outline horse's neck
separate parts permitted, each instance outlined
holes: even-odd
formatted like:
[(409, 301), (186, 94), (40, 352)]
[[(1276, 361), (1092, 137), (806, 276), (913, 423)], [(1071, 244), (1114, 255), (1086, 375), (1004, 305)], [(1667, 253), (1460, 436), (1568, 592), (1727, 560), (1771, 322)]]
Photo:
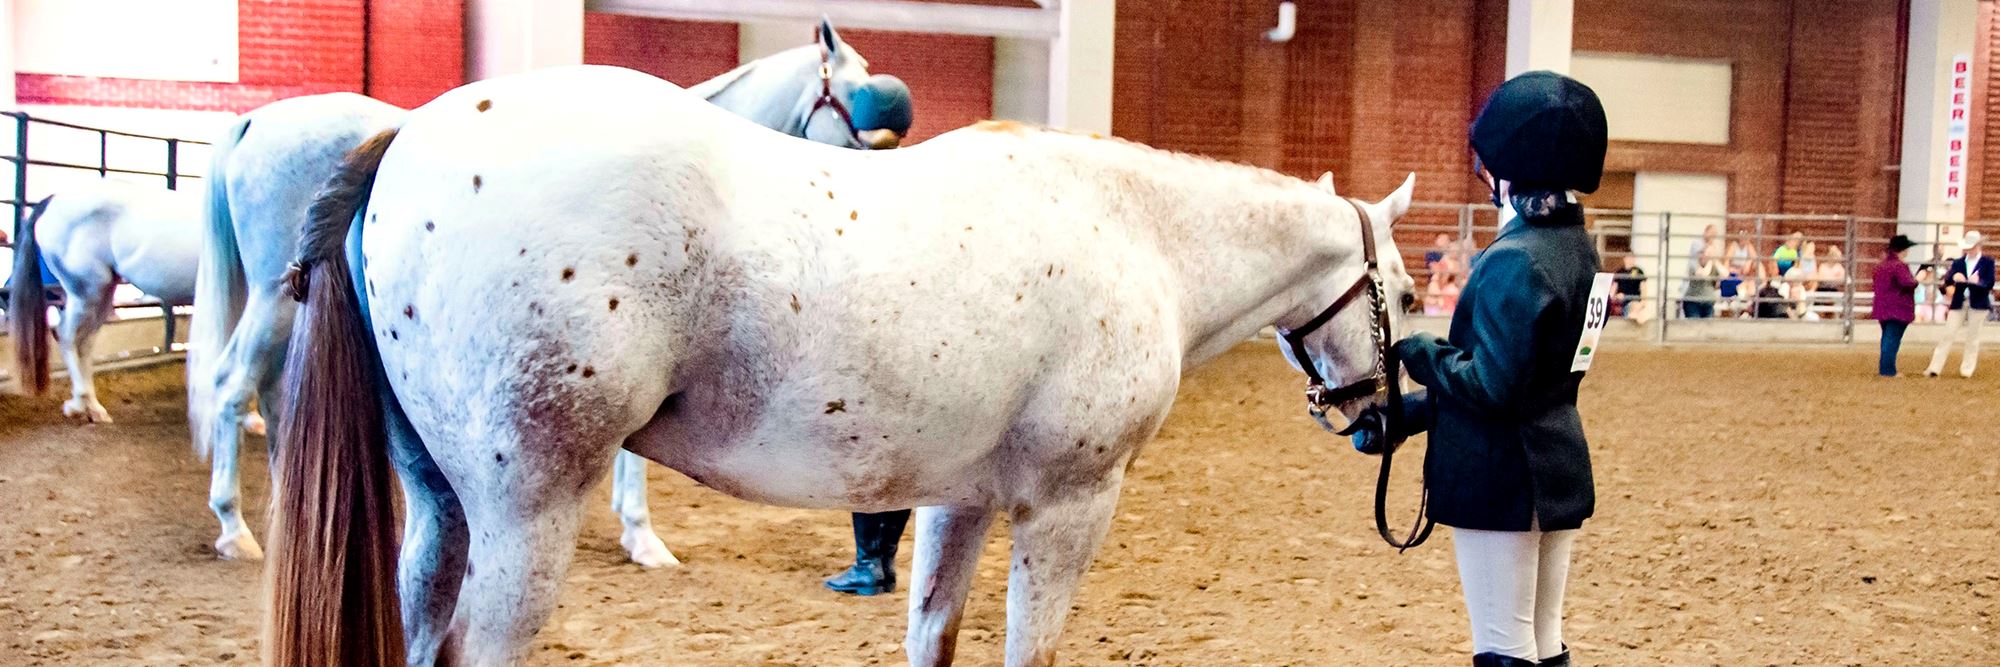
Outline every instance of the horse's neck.
[(691, 87), (690, 91), (737, 115), (779, 132), (797, 134), (803, 131), (798, 107), (806, 93), (806, 81), (816, 85), (819, 80), (816, 73), (817, 59), (808, 57), (816, 47), (793, 49), (757, 60), (710, 80)]
[(1309, 318), (1333, 296), (1336, 281), (1360, 276), (1358, 215), (1345, 202), (1306, 182), (1248, 168), (1169, 156), (1173, 164), (1136, 168), (1138, 178), (1158, 177), (1149, 189), (1158, 195), (1131, 204), (1156, 234), (1157, 247), (1179, 279), (1179, 305), (1187, 368), (1228, 350), (1266, 326), (1297, 323)]

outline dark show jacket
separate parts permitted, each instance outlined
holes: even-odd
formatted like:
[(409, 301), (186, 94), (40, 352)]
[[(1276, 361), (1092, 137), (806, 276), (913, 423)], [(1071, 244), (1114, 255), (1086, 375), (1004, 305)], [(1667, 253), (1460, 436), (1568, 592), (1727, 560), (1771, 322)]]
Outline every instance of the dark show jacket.
[[(1955, 288), (1949, 309), (1958, 310), (1966, 308), (1969, 297), (1972, 310), (1991, 310), (1991, 294), (1995, 281), (1995, 265), (1992, 257), (1983, 255), (1968, 269), (1966, 258), (1962, 256), (1953, 260), (1946, 274), (1948, 279), (1946, 285)], [(1950, 276), (1963, 276), (1953, 281)]]
[(1569, 371), (1582, 333), (1589, 296), (1599, 260), (1577, 207), (1535, 225), (1514, 218), (1473, 264), (1445, 340), (1423, 333), (1397, 343), (1396, 349), (1409, 376), (1427, 388), (1406, 396), (1405, 431), (1431, 431), (1425, 469), (1431, 516), (1440, 523), (1466, 529), (1511, 531), (1575, 529), (1594, 512), (1594, 489), (1586, 442), (1576, 403), (1582, 372)]

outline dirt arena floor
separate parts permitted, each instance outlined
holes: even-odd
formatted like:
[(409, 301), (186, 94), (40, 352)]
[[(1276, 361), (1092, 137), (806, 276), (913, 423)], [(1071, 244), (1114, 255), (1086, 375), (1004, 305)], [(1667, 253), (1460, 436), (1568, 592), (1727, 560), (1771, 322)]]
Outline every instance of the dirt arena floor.
[[(1611, 350), (1586, 385), (1584, 408), (1599, 482), (1598, 515), (1578, 544), (1568, 599), (1568, 637), (1581, 665), (2000, 665), (2000, 421), (2000, 367), (1975, 380), (1877, 379), (1863, 350)], [(1427, 546), (1400, 556), (1377, 540), (1368, 519), (1375, 462), (1322, 433), (1301, 412), (1297, 377), (1269, 344), (1249, 344), (1187, 378), (1176, 413), (1130, 475), (1118, 520), (1077, 602), (1062, 646), (1066, 665), (1463, 665), (1470, 645), (1446, 528)], [(208, 471), (188, 452), (178, 364), (103, 376), (100, 388), (119, 423), (85, 428), (61, 422), (57, 400), (0, 399), (0, 665), (255, 664), (258, 564), (215, 561), (209, 547), (217, 528), (204, 503)], [(661, 533), (686, 565), (650, 572), (624, 563), (606, 489), (592, 509), (560, 609), (538, 638), (533, 665), (900, 665), (905, 595), (857, 599), (826, 592), (817, 583), (852, 557), (845, 515), (746, 505), (655, 466), (652, 502)], [(960, 641), (961, 665), (998, 665), (1004, 620), (1005, 530), (1001, 524), (981, 566)], [(246, 500), (260, 529), (266, 485), (260, 445), (246, 455)]]

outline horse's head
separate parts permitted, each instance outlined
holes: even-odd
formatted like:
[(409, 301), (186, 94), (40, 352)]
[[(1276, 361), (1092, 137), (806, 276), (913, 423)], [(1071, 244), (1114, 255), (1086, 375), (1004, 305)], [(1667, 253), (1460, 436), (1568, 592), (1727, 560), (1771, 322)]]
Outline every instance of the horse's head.
[[(1406, 309), (1414, 299), (1415, 281), (1408, 273), (1393, 238), (1392, 224), (1410, 208), (1415, 177), (1412, 173), (1400, 187), (1383, 200), (1371, 203), (1349, 200), (1334, 207), (1342, 230), (1353, 230), (1352, 220), (1366, 225), (1367, 243), (1357, 234), (1351, 241), (1353, 250), (1314, 288), (1321, 294), (1291, 329), (1281, 328), (1281, 348), (1287, 361), (1313, 380), (1315, 411), (1339, 412), (1350, 422), (1365, 408), (1386, 399), (1386, 392), (1400, 391), (1390, 374), (1385, 374), (1387, 347), (1394, 343)], [(1330, 173), (1319, 181), (1330, 196), (1335, 195)], [(1371, 275), (1366, 269), (1371, 253), (1377, 270)], [(1322, 423), (1330, 429), (1341, 429), (1322, 417)]]
[(868, 61), (841, 38), (829, 21), (823, 19), (816, 35), (819, 58), (824, 68), (816, 71), (815, 84), (808, 87), (803, 137), (817, 142), (852, 148), (885, 149), (897, 147), (913, 123), (913, 109), (909, 88), (900, 79), (886, 75), (870, 75)]

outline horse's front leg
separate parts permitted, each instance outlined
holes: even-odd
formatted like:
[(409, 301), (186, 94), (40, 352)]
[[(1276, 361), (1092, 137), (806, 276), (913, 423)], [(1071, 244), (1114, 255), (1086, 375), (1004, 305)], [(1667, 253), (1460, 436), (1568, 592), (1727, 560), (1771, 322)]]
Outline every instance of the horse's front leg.
[(651, 523), (647, 495), (646, 459), (628, 451), (619, 451), (615, 462), (612, 496), (612, 510), (620, 517), (623, 528), (621, 543), (634, 563), (649, 568), (681, 564), (657, 535)]
[(917, 531), (914, 545), (912, 583), (909, 593), (909, 620), (905, 646), (911, 667), (941, 667), (952, 663), (966, 597), (992, 522), (994, 510), (984, 506), (971, 507), (923, 507), (916, 510)]
[(1073, 489), (1053, 489), (1049, 497), (1016, 507), (1011, 515), (1013, 544), (1008, 585), (1005, 666), (1010, 667), (1046, 667), (1053, 664), (1071, 601), (1102, 540), (1108, 532), (1117, 503), (1124, 467), (1119, 465), (1095, 488)]

